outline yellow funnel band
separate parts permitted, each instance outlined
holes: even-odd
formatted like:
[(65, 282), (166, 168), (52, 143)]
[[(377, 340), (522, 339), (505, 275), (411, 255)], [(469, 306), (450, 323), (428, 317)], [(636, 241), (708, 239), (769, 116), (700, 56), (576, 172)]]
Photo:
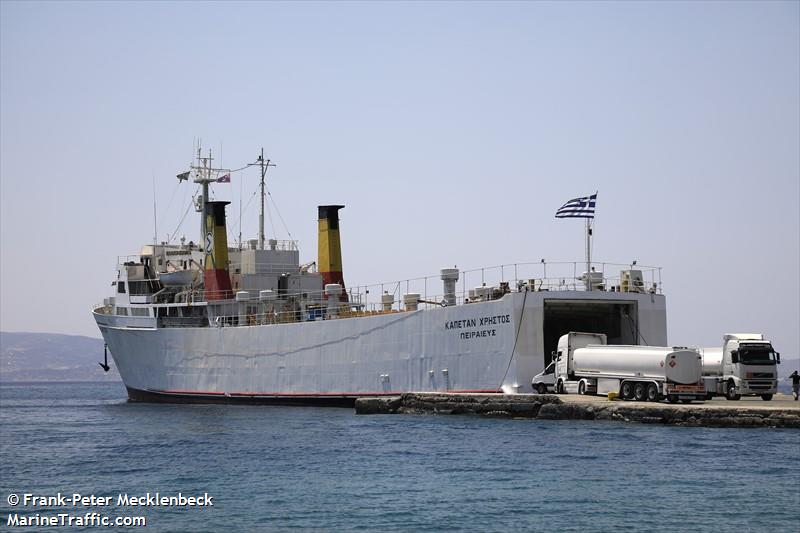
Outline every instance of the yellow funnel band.
[(343, 270), (341, 248), (339, 230), (339, 221), (338, 212), (345, 206), (339, 205), (318, 206), (318, 271), (324, 275), (332, 272), (341, 273)]
[(340, 237), (338, 229), (328, 229), (328, 221), (323, 219), (319, 221), (318, 265), (319, 272), (342, 271), (342, 263)]
[(228, 269), (228, 260), (227, 233), (225, 221), (225, 206), (230, 202), (206, 202), (206, 234), (204, 242), (205, 259), (204, 264), (204, 270)]

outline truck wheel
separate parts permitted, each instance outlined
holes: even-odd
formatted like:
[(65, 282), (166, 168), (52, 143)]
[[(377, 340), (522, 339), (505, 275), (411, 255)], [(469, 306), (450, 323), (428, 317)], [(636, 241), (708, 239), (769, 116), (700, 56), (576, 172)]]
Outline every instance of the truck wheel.
[(733, 382), (729, 382), (726, 388), (726, 399), (728, 400), (735, 401), (740, 400), (741, 397), (738, 393), (737, 395), (735, 385)]
[(546, 385), (543, 383), (539, 383), (536, 385), (536, 389), (538, 393), (539, 394), (545, 394), (547, 391)]
[(673, 404), (678, 403), (679, 398), (675, 395), (668, 395), (667, 400), (671, 403)]
[(762, 400), (767, 401), (771, 401), (773, 397), (773, 394), (769, 393), (771, 394), (762, 394), (761, 396)]
[(586, 389), (585, 382), (581, 381), (578, 386), (578, 394), (581, 395), (585, 395), (586, 393)]
[(637, 401), (645, 401), (647, 393), (647, 388), (645, 383), (637, 382), (634, 387), (634, 399)]
[(559, 380), (557, 383), (556, 388), (555, 390), (556, 394), (564, 394), (564, 386), (563, 381)]
[(620, 396), (625, 399), (631, 399), (633, 396), (633, 385), (631, 382), (625, 381), (621, 386), (620, 392)]
[(650, 383), (647, 388), (647, 401), (655, 402), (659, 400), (659, 395), (658, 388), (655, 383)]

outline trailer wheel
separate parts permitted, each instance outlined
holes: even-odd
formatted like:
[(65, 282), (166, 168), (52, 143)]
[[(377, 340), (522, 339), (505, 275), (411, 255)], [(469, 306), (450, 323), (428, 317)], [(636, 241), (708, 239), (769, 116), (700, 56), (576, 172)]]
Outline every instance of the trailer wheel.
[(584, 381), (580, 381), (578, 387), (578, 394), (581, 395), (585, 395), (586, 393), (586, 388), (585, 383)]
[(546, 394), (547, 390), (547, 388), (545, 384), (543, 383), (538, 383), (536, 386), (537, 393), (540, 394)]
[(627, 399), (631, 399), (633, 396), (634, 388), (632, 382), (626, 381), (621, 384), (620, 394), (622, 398)]
[(762, 394), (761, 396), (762, 400), (767, 401), (771, 401), (773, 397), (773, 394), (769, 393), (770, 394)]
[(634, 399), (637, 401), (645, 401), (647, 394), (647, 387), (645, 383), (637, 382), (634, 387)]
[(690, 399), (680, 399), (681, 403), (687, 404), (691, 403), (692, 400)]
[(659, 394), (657, 384), (652, 383), (647, 386), (647, 401), (655, 402), (659, 400)]
[(726, 396), (727, 400), (735, 401), (740, 400), (741, 396), (736, 393), (735, 383), (731, 380), (726, 387)]
[(672, 395), (668, 395), (667, 400), (670, 401), (668, 402), (673, 404), (678, 403), (679, 400), (677, 396), (670, 394)]

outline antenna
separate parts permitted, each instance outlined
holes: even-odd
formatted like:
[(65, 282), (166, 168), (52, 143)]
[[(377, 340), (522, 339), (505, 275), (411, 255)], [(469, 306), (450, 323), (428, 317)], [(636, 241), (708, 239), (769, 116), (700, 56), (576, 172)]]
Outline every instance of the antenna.
[(240, 187), (239, 204), (239, 219), (238, 246), (239, 250), (242, 250), (242, 203), (243, 179), (240, 179), (239, 182)]
[(265, 176), (269, 167), (277, 167), (270, 159), (264, 159), (264, 150), (262, 146), (261, 152), (256, 161), (256, 162), (247, 166), (259, 166), (261, 171), (260, 192), (260, 204), (259, 227), (259, 249), (264, 250), (265, 246), (264, 218), (265, 198)]
[(154, 247), (153, 254), (157, 253), (156, 252), (155, 247), (157, 244), (157, 217), (156, 196), (156, 192), (154, 170), (151, 174), (152, 181), (153, 199), (153, 208), (154, 228), (153, 241)]

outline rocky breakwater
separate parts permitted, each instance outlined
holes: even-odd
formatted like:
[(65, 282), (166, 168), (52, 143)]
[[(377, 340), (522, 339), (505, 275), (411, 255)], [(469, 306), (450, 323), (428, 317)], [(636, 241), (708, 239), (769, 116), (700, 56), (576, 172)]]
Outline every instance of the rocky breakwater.
[(567, 401), (556, 395), (535, 395), (408, 393), (399, 396), (376, 398), (361, 398), (356, 400), (355, 409), (358, 414), (454, 414), (518, 418), (530, 418), (554, 420), (599, 420), (692, 426), (729, 427), (763, 427), (800, 428), (800, 408), (773, 408), (765, 406), (718, 406), (707, 404), (673, 405), (658, 403), (616, 401), (600, 401), (596, 398), (586, 399), (575, 396), (566, 397)]
[(523, 395), (479, 394), (405, 393), (400, 396), (373, 398), (360, 398), (355, 401), (356, 414), (462, 414), (491, 416), (537, 418), (543, 405), (561, 403), (560, 399), (553, 395)]

